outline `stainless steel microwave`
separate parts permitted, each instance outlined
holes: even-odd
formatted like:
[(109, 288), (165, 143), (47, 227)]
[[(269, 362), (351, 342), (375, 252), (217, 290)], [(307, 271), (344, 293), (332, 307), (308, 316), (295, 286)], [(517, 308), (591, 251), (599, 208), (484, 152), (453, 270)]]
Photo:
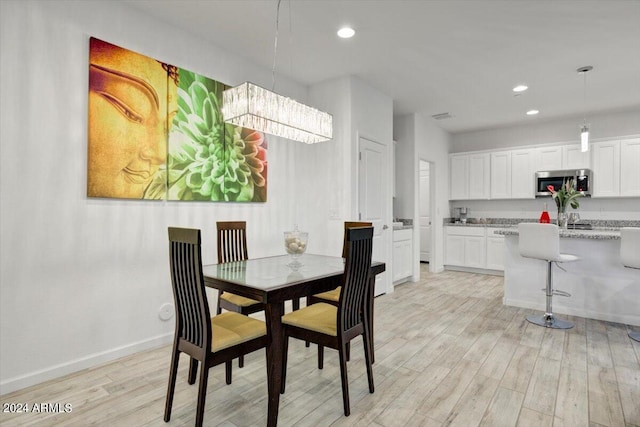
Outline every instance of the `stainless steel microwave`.
[(555, 192), (557, 190), (567, 181), (572, 179), (574, 188), (585, 196), (590, 196), (592, 188), (592, 177), (591, 170), (587, 169), (583, 169), (577, 170), (574, 169), (570, 170), (540, 171), (535, 173), (535, 180), (536, 184), (535, 195), (537, 197), (551, 196), (552, 193), (548, 190), (548, 186), (553, 186)]

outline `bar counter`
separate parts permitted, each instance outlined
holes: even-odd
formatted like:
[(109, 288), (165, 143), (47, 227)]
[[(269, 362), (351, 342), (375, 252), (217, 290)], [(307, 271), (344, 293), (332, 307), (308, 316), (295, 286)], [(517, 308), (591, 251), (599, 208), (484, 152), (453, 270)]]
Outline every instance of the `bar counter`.
[[(566, 298), (558, 296), (553, 298), (554, 313), (577, 316), (626, 324), (640, 326), (640, 269), (625, 268), (620, 261), (620, 231), (613, 229), (598, 229), (594, 230), (561, 230), (560, 252), (579, 256), (579, 261), (559, 264), (565, 271), (553, 265), (554, 288), (568, 292), (573, 296)], [(505, 235), (504, 272), (504, 292), (503, 303), (507, 305), (544, 311), (545, 305), (545, 296), (544, 292), (546, 268), (545, 262), (520, 256), (518, 246), (518, 228), (495, 230), (495, 233)]]

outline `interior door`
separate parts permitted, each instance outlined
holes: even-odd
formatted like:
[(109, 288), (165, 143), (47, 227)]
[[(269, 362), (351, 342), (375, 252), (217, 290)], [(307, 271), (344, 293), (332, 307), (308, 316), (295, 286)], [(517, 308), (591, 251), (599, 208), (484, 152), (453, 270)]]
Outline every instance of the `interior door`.
[(388, 226), (390, 215), (390, 180), (388, 174), (389, 161), (388, 146), (360, 137), (359, 142), (359, 167), (358, 198), (359, 220), (371, 222), (374, 228), (372, 260), (383, 262), (387, 265), (386, 272), (376, 276), (375, 296), (380, 295), (391, 289), (391, 283), (389, 271), (391, 271), (389, 258), (391, 241), (390, 236), (391, 230)]
[(420, 261), (425, 262), (430, 262), (431, 236), (430, 199), (430, 177), (429, 162), (421, 160), (420, 163), (420, 201), (419, 199), (420, 207)]

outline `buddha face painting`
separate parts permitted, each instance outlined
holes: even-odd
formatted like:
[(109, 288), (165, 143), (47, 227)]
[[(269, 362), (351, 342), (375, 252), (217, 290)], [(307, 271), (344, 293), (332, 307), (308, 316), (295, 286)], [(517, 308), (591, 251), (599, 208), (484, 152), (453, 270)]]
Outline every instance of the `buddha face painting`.
[(88, 136), (89, 142), (87, 196), (95, 197), (139, 199), (144, 197), (145, 190), (161, 166), (166, 163), (167, 137), (169, 127), (177, 110), (177, 75), (175, 67), (160, 63), (153, 59), (91, 37), (90, 43), (89, 92), (88, 102), (89, 116)]

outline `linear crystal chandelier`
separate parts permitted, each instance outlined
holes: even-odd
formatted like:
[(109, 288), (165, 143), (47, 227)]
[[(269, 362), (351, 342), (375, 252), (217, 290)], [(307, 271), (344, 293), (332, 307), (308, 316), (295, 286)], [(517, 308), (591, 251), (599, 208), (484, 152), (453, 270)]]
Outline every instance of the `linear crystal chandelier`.
[(268, 90), (249, 82), (246, 82), (238, 86), (223, 91), (223, 101), (222, 112), (225, 122), (262, 132), (309, 144), (316, 143), (332, 139), (332, 115)]
[(274, 92), (275, 84), (275, 72), (278, 37), (280, 0), (277, 2), (276, 29), (274, 48), (274, 58), (272, 72), (273, 86), (272, 90), (268, 90), (252, 83), (246, 82), (238, 86), (225, 90), (223, 94), (222, 114), (225, 122), (277, 136), (309, 144), (316, 143), (332, 139), (332, 116), (327, 113), (306, 105)]

